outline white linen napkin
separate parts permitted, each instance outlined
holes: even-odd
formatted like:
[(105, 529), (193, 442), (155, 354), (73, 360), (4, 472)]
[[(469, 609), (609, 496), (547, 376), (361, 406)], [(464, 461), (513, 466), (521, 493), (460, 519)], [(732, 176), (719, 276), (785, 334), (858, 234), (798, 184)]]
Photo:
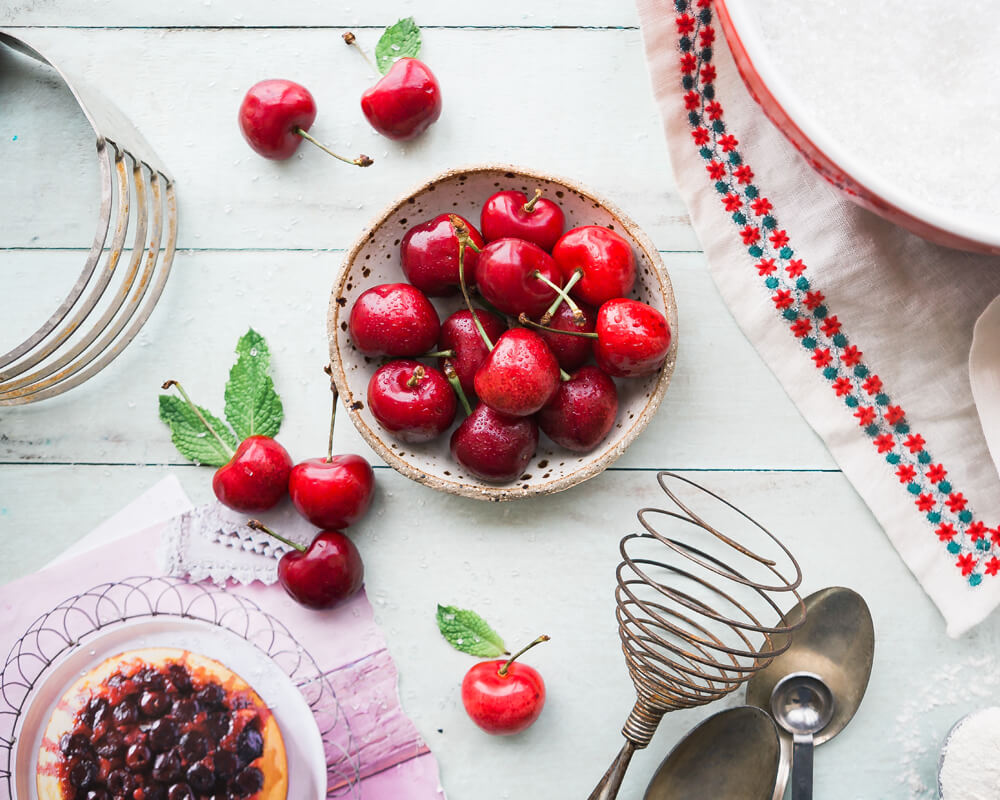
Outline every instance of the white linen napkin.
[[(949, 635), (958, 636), (985, 618), (1000, 601), (1000, 485), (974, 405), (967, 366), (975, 321), (1000, 290), (1000, 259), (967, 254), (935, 246), (856, 206), (815, 173), (757, 106), (740, 78), (708, 0), (637, 0), (654, 93), (662, 114), (675, 178), (707, 257), (709, 270), (735, 319), (876, 516), (902, 558), (943, 614)], [(739, 393), (733, 392), (732, 407), (739, 414)], [(747, 421), (766, 430), (766, 418)], [(887, 585), (904, 578), (887, 574)], [(837, 541), (820, 544), (836, 551)]]

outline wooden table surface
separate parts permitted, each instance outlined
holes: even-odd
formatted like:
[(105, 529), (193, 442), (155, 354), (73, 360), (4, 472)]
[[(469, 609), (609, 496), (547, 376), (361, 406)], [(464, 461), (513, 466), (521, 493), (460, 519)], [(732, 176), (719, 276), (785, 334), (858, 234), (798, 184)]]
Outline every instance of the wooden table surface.
[[(680, 313), (679, 356), (673, 381), (656, 418), (615, 467), (581, 487), (548, 497), (496, 506), (432, 492), (377, 463), (378, 492), (371, 512), (354, 534), (366, 560), (368, 592), (398, 665), (403, 704), (438, 757), (450, 800), (585, 797), (620, 745), (619, 729), (634, 697), (617, 644), (613, 592), (618, 537), (635, 528), (634, 511), (658, 500), (655, 473), (664, 467), (686, 472), (732, 498), (783, 536), (803, 564), (806, 591), (841, 583), (862, 592), (873, 608), (878, 652), (869, 694), (854, 724), (816, 755), (818, 798), (931, 798), (937, 744), (956, 717), (998, 695), (996, 618), (958, 642), (946, 638), (942, 621), (830, 456), (741, 334), (716, 293), (674, 183), (648, 80), (635, 11), (627, 2), (510, 0), (500, 4), (388, 0), (337, 7), (320, 0), (206, 0), (181, 4), (115, 0), (15, 0), (0, 11), (0, 26), (12, 28), (109, 95), (139, 127), (177, 178), (180, 224), (177, 258), (162, 301), (135, 343), (107, 370), (72, 393), (30, 406), (0, 409), (0, 582), (27, 575), (165, 475), (175, 474), (196, 503), (211, 500), (210, 470), (185, 464), (156, 415), (160, 382), (178, 377), (203, 404), (219, 406), (235, 340), (251, 325), (267, 336), (287, 417), (280, 437), (296, 459), (324, 452), (329, 396), (324, 375), (326, 299), (344, 250), (372, 216), (408, 188), (443, 168), (488, 161), (508, 161), (574, 178), (618, 203), (654, 239), (673, 281)], [(0, 55), (0, 154), (1, 352), (58, 301), (92, 238), (98, 188), (92, 138), (65, 92), (11, 69)], [(472, 727), (460, 705), (459, 682), (470, 661), (441, 642), (433, 621), (437, 601), (477, 608), (514, 643), (547, 631), (554, 640), (529, 658), (547, 678), (550, 699), (541, 720), (523, 736), (494, 740)], [(339, 38), (349, 28), (371, 50), (382, 27), (410, 13), (424, 29), (424, 56), (443, 84), (444, 115), (425, 137), (403, 146), (378, 137), (362, 118), (357, 97), (372, 80), (365, 65)], [(378, 163), (364, 172), (304, 148), (288, 164), (260, 160), (242, 141), (234, 117), (248, 86), (266, 77), (290, 77), (311, 88), (320, 106), (314, 133), (348, 153), (368, 152)], [(682, 733), (716, 707), (668, 715), (649, 749), (637, 755), (621, 796), (638, 799), (656, 765)], [(337, 424), (337, 449), (370, 454), (345, 417)]]

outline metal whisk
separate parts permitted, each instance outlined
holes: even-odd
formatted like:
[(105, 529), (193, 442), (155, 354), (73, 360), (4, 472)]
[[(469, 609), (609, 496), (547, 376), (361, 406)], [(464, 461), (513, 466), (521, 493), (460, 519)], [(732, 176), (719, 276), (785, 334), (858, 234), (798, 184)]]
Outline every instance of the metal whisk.
[[(731, 693), (790, 646), (792, 627), (782, 623), (789, 593), (796, 598), (804, 618), (805, 609), (797, 589), (801, 582), (801, 570), (789, 550), (769, 531), (726, 500), (682, 476), (666, 471), (658, 473), (658, 483), (677, 509), (642, 508), (636, 515), (645, 532), (626, 535), (619, 544), (623, 561), (617, 567), (617, 617), (624, 656), (638, 696), (622, 730), (626, 742), (589, 800), (611, 800), (616, 797), (633, 753), (648, 745), (664, 713), (705, 704)], [(776, 560), (758, 554), (723, 531), (737, 525), (775, 550)]]

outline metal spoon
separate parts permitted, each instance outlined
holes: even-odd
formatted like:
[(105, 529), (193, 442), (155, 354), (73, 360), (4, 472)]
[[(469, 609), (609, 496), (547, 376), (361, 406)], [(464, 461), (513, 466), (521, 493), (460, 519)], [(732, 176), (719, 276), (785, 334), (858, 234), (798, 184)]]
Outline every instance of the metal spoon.
[(822, 679), (812, 673), (800, 672), (786, 676), (776, 684), (771, 697), (771, 714), (782, 728), (793, 736), (792, 787), (792, 800), (813, 800), (813, 736), (824, 729), (833, 716), (835, 703), (831, 692)]
[[(831, 587), (815, 592), (804, 599), (805, 620), (795, 633), (791, 647), (768, 666), (754, 675), (748, 683), (746, 699), (748, 704), (769, 711), (771, 696), (777, 682), (789, 673), (806, 671), (820, 676), (832, 692), (836, 702), (833, 716), (828, 725), (814, 737), (814, 745), (819, 745), (831, 739), (844, 729), (856, 713), (867, 688), (874, 656), (874, 628), (870, 612), (863, 598), (852, 590), (841, 587)], [(772, 800), (780, 800), (784, 797), (792, 756), (792, 737), (781, 732), (781, 761)], [(795, 607), (784, 616), (783, 623), (796, 623), (801, 619), (800, 608)]]
[(687, 734), (672, 750), (657, 769), (644, 795), (644, 800), (704, 800), (710, 798), (733, 800), (770, 800), (780, 762), (780, 747), (777, 730), (767, 713), (750, 706), (743, 706), (720, 712), (708, 718)]

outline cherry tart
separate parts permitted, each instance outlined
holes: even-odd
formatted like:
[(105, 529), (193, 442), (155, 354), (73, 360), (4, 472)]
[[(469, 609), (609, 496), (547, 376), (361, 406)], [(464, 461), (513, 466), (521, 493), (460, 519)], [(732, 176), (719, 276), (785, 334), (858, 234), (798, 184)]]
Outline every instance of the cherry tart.
[(47, 725), (39, 753), (36, 784), (39, 800), (217, 800), (287, 800), (287, 760), (282, 736), (275, 719), (261, 698), (242, 678), (212, 659), (179, 649), (151, 648), (130, 651), (109, 659), (77, 680), (59, 701)]

